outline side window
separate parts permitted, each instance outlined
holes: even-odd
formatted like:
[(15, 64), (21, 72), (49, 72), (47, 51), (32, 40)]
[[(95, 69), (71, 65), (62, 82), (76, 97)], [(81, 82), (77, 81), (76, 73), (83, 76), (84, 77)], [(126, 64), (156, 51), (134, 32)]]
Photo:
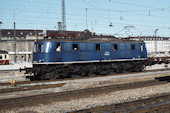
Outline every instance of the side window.
[(131, 50), (135, 50), (135, 45), (133, 43), (131, 46)]
[(113, 44), (113, 50), (116, 51), (118, 50), (118, 45), (117, 44)]
[(101, 50), (100, 44), (96, 44), (96, 51), (100, 51), (100, 48)]
[(7, 55), (5, 55), (5, 60), (7, 57)]
[(144, 47), (142, 43), (141, 45), (141, 51), (145, 50), (144, 49)]
[(78, 44), (74, 44), (72, 45), (73, 51), (78, 51)]
[(0, 55), (0, 59), (2, 59), (2, 55)]
[(56, 51), (59, 52), (61, 52), (61, 43), (57, 43)]

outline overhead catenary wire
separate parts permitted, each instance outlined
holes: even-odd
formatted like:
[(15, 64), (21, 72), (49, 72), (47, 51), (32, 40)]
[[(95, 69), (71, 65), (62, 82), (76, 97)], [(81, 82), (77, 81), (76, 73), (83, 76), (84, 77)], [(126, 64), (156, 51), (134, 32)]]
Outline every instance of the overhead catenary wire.
[[(71, 14), (66, 14), (72, 16), (72, 19), (74, 16), (74, 19), (79, 19), (79, 16), (81, 19), (83, 15)], [(88, 17), (97, 17), (99, 20), (99, 18), (102, 19), (106, 19), (103, 17), (101, 17), (97, 15), (93, 16), (95, 15), (90, 16), (92, 15), (88, 15)], [(7, 15), (10, 16), (10, 14), (6, 14), (2, 16), (1, 17), (1, 18), (6, 20), (8, 18), (6, 17)], [(30, 20), (28, 21), (36, 20), (38, 19), (33, 19), (32, 17), (28, 18), (28, 17), (26, 18)], [(45, 15), (44, 11), (42, 14), (39, 14), (41, 15), (35, 18), (38, 18), (42, 16)], [(162, 23), (162, 21), (158, 22), (160, 21), (155, 21), (155, 23)], [(51, 19), (52, 20), (57, 18), (48, 18), (49, 21)], [(133, 22), (135, 20), (136, 21), (140, 21), (136, 19), (133, 19)], [(148, 22), (150, 21), (143, 20), (143, 22)], [(20, 19), (17, 20), (19, 20), (23, 21), (22, 20), (20, 16)], [(46, 18), (41, 18), (41, 20), (45, 19)], [(57, 13), (59, 15), (62, 13)], [(26, 17), (24, 17), (22, 18), (24, 19)], [(22, 14), (20, 14), (21, 15), (22, 17)], [(26, 15), (23, 15), (23, 17), (24, 16)], [(9, 17), (8, 19), (10, 20)], [(166, 19), (165, 17), (164, 20)], [(51, 14), (53, 14), (52, 12)], [(47, 13), (48, 13), (48, 12), (47, 11)], [(49, 12), (49, 14), (50, 14), (50, 13)], [(3, 18), (3, 16), (4, 16), (4, 17)], [(127, 18), (127, 20), (128, 20), (128, 19)], [(24, 20), (24, 21), (25, 21), (26, 20)], [(168, 21), (169, 21), (169, 20), (168, 19)], [(168, 22), (167, 23), (168, 25)]]

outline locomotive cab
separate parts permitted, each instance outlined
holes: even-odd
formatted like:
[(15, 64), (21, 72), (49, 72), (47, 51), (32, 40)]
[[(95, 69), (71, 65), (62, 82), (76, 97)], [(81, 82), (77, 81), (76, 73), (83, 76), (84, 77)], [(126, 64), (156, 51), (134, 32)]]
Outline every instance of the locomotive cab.
[(41, 42), (35, 42), (33, 57), (33, 63), (37, 63), (50, 62), (58, 62), (62, 61), (61, 58), (61, 52), (62, 48), (61, 47), (61, 43), (51, 42), (45, 42), (47, 43)]

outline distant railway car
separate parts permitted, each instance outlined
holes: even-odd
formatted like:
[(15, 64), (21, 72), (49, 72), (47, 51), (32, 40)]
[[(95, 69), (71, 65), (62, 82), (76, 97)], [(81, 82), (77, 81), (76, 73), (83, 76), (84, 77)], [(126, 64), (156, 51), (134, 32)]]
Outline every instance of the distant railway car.
[(93, 38), (81, 40), (79, 39), (75, 40), (71, 39), (66, 40), (56, 39), (51, 39), (40, 40), (36, 42), (35, 41), (35, 46), (33, 56), (33, 68), (27, 68), (26, 71), (27, 74), (32, 74), (34, 75), (34, 79), (54, 79), (64, 77), (84, 76), (95, 75), (102, 75), (114, 73), (117, 73), (133, 71), (141, 71), (145, 68), (147, 60), (147, 52), (145, 47), (145, 43), (140, 41), (122, 40), (114, 38), (97, 38), (95, 37)]
[(150, 64), (159, 64), (163, 63), (168, 64), (170, 63), (170, 56), (165, 56), (167, 57), (148, 57), (148, 62), (149, 60)]
[(0, 50), (0, 65), (8, 65), (9, 63), (9, 56), (7, 51)]

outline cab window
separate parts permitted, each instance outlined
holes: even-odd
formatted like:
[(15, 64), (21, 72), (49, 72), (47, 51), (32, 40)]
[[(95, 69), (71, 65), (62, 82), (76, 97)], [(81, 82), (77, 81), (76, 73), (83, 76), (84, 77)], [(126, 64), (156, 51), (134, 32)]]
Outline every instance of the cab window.
[(37, 45), (34, 45), (34, 52), (37, 52)]
[(61, 52), (61, 43), (57, 43), (56, 50), (57, 52)]
[(100, 48), (101, 50), (100, 44), (96, 44), (96, 51), (100, 51)]
[(38, 45), (38, 52), (43, 52), (44, 50), (43, 51), (44, 45), (40, 44), (38, 44)]
[(78, 44), (74, 44), (72, 45), (73, 51), (78, 51)]
[(113, 44), (113, 50), (116, 51), (118, 50), (118, 48), (117, 44)]
[(131, 46), (131, 50), (135, 50), (135, 45), (133, 43)]
[(35, 52), (44, 52), (43, 47), (44, 49), (44, 45), (42, 44), (37, 44), (36, 46), (35, 44), (34, 51)]
[(2, 55), (0, 55), (0, 59), (2, 59)]

